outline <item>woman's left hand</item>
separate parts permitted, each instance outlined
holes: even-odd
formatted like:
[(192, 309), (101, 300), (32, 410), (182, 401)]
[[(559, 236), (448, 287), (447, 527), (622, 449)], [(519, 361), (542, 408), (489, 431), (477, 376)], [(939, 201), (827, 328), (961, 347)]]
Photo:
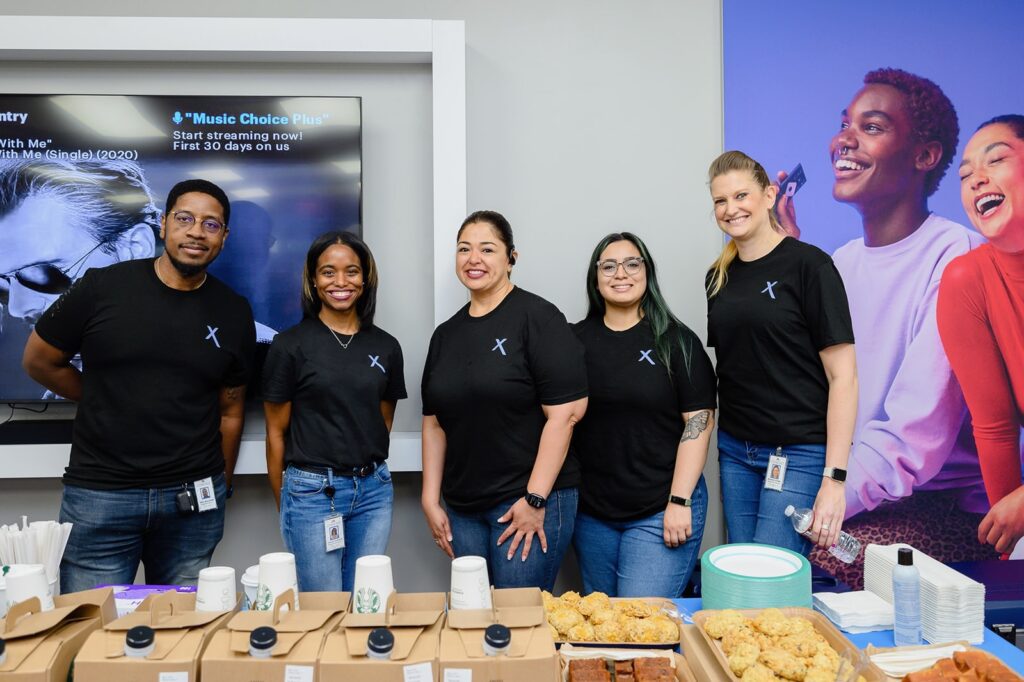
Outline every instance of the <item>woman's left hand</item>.
[(684, 544), (693, 533), (692, 528), (692, 514), (690, 508), (674, 503), (668, 503), (664, 514), (663, 531), (663, 537), (666, 547), (674, 548)]
[(844, 485), (830, 478), (824, 477), (816, 498), (813, 509), (814, 515), (811, 539), (815, 541), (817, 545), (827, 549), (834, 545), (838, 540), (845, 514), (845, 492)]
[(545, 514), (544, 508), (535, 508), (530, 506), (524, 498), (519, 498), (497, 522), (509, 524), (498, 540), (497, 545), (501, 546), (509, 537), (514, 537), (507, 555), (507, 559), (511, 560), (521, 541), (523, 544), (522, 561), (526, 561), (532, 546), (534, 535), (538, 537), (543, 552), (547, 553), (547, 543), (543, 525)]

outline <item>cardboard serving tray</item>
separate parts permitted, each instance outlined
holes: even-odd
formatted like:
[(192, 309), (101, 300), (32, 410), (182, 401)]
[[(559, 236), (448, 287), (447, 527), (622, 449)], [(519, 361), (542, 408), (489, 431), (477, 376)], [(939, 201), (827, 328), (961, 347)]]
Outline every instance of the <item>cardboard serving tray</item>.
[[(568, 664), (570, 659), (591, 658), (610, 658), (616, 660), (625, 660), (637, 658), (640, 650), (633, 648), (601, 648), (587, 647), (575, 648), (569, 643), (560, 649), (559, 658), (559, 681), (568, 682)], [(673, 659), (675, 667), (673, 671), (677, 682), (698, 682), (697, 678), (686, 659), (681, 655), (670, 649), (648, 649), (643, 653)]]
[[(778, 609), (788, 617), (801, 617), (811, 622), (817, 632), (823, 636), (829, 644), (840, 656), (847, 655), (852, 660), (858, 660), (861, 651), (851, 642), (822, 614), (811, 609), (796, 607), (786, 607)], [(706, 641), (726, 678), (733, 682), (740, 682), (733, 673), (719, 641), (713, 639), (705, 632), (704, 625), (707, 619), (717, 611), (711, 610), (701, 610), (692, 615), (693, 622), (702, 638)], [(887, 677), (873, 664), (868, 661), (867, 668), (859, 672), (868, 682), (887, 682)], [(738, 612), (752, 619), (756, 618), (764, 609), (737, 609)]]
[[(596, 646), (633, 649), (640, 648), (675, 647), (681, 642), (678, 633), (675, 639), (663, 642), (640, 643), (628, 642), (582, 641), (555, 639), (556, 647), (567, 643), (579, 646), (591, 647)], [(667, 616), (679, 626), (681, 622), (678, 616), (678, 610), (672, 601), (664, 598), (613, 598), (609, 599), (613, 603), (627, 601), (641, 601), (655, 606), (665, 611)]]

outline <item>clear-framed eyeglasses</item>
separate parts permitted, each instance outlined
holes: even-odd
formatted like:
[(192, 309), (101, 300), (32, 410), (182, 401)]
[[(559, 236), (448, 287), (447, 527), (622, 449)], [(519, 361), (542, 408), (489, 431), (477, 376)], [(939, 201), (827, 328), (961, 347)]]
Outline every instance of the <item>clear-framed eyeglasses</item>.
[[(180, 228), (187, 229), (191, 228), (196, 222), (196, 218), (191, 212), (181, 210), (173, 213), (172, 216), (175, 222)], [(200, 224), (204, 231), (212, 236), (220, 233), (225, 227), (221, 222), (211, 218), (205, 218)]]
[(629, 257), (620, 261), (609, 259), (596, 262), (597, 269), (604, 277), (613, 278), (621, 265), (625, 274), (632, 277), (637, 275), (643, 270), (644, 260), (642, 257)]

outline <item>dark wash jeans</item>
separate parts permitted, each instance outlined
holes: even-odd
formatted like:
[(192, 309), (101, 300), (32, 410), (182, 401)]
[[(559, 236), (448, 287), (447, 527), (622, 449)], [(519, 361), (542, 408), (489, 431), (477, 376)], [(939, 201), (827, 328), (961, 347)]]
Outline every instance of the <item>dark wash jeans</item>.
[(95, 490), (66, 485), (62, 497), (60, 521), (74, 524), (61, 565), (61, 593), (68, 593), (89, 589), (102, 584), (133, 584), (140, 560), (145, 568), (145, 579), (148, 584), (195, 585), (201, 569), (209, 566), (215, 547), (223, 536), (226, 492), (224, 474), (213, 477), (217, 510), (183, 515), (177, 511), (175, 497), (183, 487), (112, 490)]

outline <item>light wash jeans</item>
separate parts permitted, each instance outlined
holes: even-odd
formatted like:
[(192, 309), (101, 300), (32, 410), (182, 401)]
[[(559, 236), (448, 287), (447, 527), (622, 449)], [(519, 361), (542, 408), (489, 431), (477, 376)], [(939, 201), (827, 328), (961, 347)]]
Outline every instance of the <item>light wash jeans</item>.
[(573, 533), (578, 497), (578, 488), (564, 488), (551, 492), (545, 508), (544, 529), (548, 546), (547, 553), (542, 552), (539, 540), (535, 535), (527, 561), (521, 561), (522, 542), (511, 560), (507, 558), (512, 537), (499, 547), (496, 542), (508, 524), (497, 522), (519, 498), (506, 500), (485, 511), (476, 513), (464, 513), (448, 508), (447, 512), (453, 538), (452, 545), (456, 556), (481, 556), (487, 559), (491, 582), (496, 588), (535, 587), (551, 591)]
[(145, 489), (97, 490), (65, 485), (58, 520), (74, 524), (61, 565), (61, 592), (65, 594), (90, 589), (99, 585), (133, 584), (140, 561), (144, 564), (146, 582), (150, 584), (175, 585), (196, 585), (200, 569), (208, 567), (215, 548), (223, 536), (226, 498), (226, 486), (223, 473), (213, 477), (217, 510), (184, 515), (178, 512), (175, 499), (183, 486)]
[(290, 466), (285, 471), (282, 483), (280, 525), (285, 546), (295, 557), (300, 592), (313, 591), (351, 591), (354, 580), (356, 560), (362, 556), (385, 553), (390, 535), (394, 494), (390, 472), (386, 463), (381, 463), (372, 474), (363, 477), (353, 476), (331, 477), (335, 489), (334, 510), (342, 515), (345, 545), (342, 549), (326, 552), (324, 522), (331, 514), (331, 501), (325, 493), (328, 483), (328, 475), (306, 471)]
[(693, 493), (691, 512), (693, 533), (684, 544), (672, 549), (664, 544), (664, 510), (645, 518), (629, 521), (607, 521), (582, 513), (577, 517), (573, 542), (581, 571), (585, 593), (600, 591), (614, 597), (650, 597), (679, 598), (689, 581), (699, 553), (708, 506), (708, 494), (703, 475)]
[[(718, 433), (719, 462), (724, 511), (730, 543), (757, 543), (775, 545), (807, 555), (813, 545), (794, 530), (790, 520), (784, 513), (786, 506), (812, 508), (821, 485), (825, 459), (825, 444), (779, 445), (738, 440), (720, 429)], [(781, 445), (787, 464), (782, 491), (764, 489), (764, 485), (769, 459)]]

